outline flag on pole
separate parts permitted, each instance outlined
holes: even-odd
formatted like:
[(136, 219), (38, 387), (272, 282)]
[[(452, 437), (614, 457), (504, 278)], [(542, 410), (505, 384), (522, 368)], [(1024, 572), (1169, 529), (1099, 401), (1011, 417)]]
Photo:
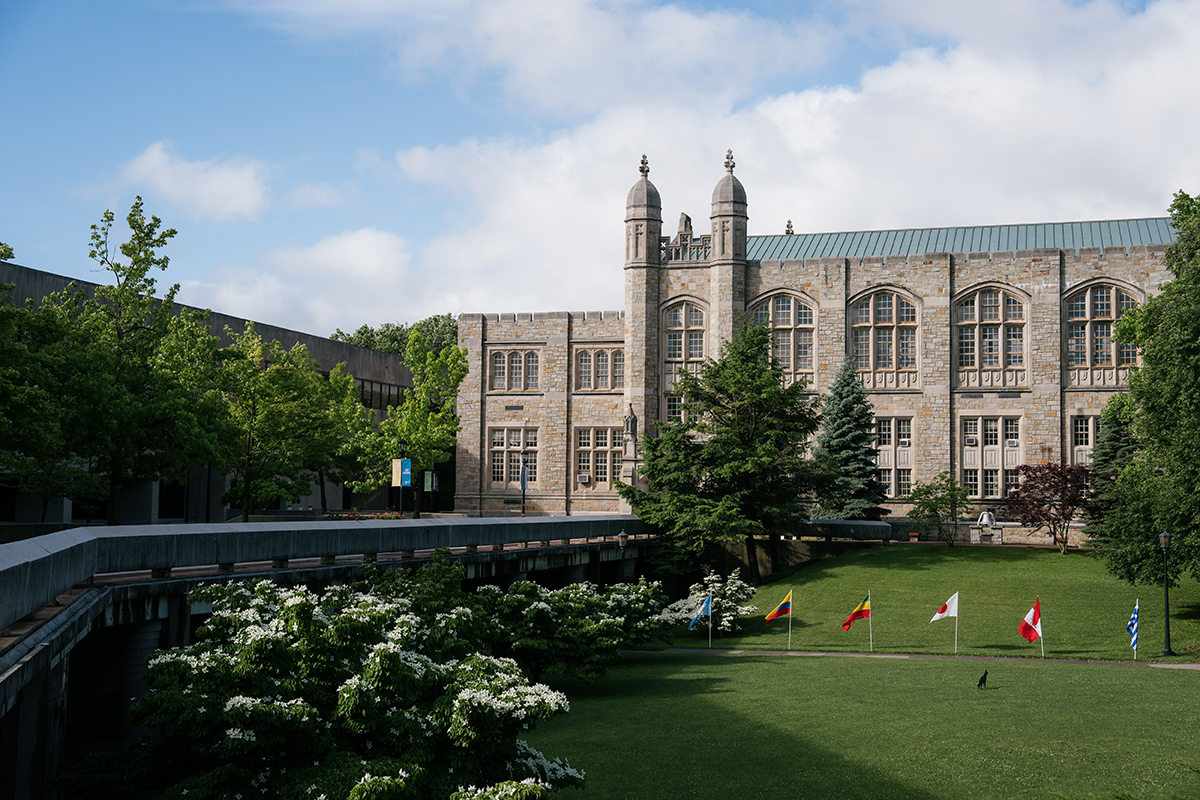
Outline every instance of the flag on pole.
[(1019, 627), (1019, 633), (1030, 643), (1042, 637), (1042, 633), (1040, 611), (1040, 598), (1035, 598), (1035, 604), (1027, 614)]
[(843, 631), (850, 629), (854, 621), (861, 619), (869, 619), (871, 615), (870, 610), (870, 594), (868, 593), (867, 597), (854, 609), (842, 626)]
[(790, 589), (786, 597), (764, 618), (768, 627), (774, 619), (784, 616), (791, 616), (792, 592)]
[(1131, 637), (1131, 647), (1134, 651), (1135, 661), (1137, 656), (1138, 640), (1138, 632), (1139, 608), (1140, 600), (1135, 600), (1135, 608), (1126, 627)]
[(711, 591), (690, 623), (688, 629), (692, 630), (695, 624), (699, 621), (702, 616), (709, 616), (711, 622)]
[(957, 592), (948, 599), (932, 617), (931, 622), (950, 617), (958, 617), (958, 607), (959, 593)]

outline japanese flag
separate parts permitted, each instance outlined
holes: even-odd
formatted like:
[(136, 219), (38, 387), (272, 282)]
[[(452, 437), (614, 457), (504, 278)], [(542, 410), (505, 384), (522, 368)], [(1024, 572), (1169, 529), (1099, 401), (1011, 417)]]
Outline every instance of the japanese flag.
[(1042, 633), (1040, 617), (1040, 598), (1035, 600), (1035, 604), (1027, 614), (1019, 627), (1019, 632), (1025, 639), (1031, 643), (1041, 637)]
[(932, 618), (931, 622), (945, 618), (958, 616), (958, 607), (959, 593), (957, 592), (947, 600), (935, 614)]

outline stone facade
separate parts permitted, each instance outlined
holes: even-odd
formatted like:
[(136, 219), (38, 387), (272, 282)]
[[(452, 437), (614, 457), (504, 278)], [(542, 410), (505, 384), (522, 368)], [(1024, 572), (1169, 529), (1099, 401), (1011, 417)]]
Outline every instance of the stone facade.
[[(1123, 311), (1143, 301), (1169, 278), (1162, 254), (1174, 235), (1164, 219), (813, 235), (765, 236), (748, 237), (746, 196), (730, 153), (713, 195), (710, 233), (697, 236), (685, 214), (674, 237), (662, 236), (661, 201), (645, 160), (626, 205), (625, 311), (460, 316), (460, 343), (469, 350), (471, 371), (458, 397), (464, 427), (458, 441), (458, 510), (488, 515), (521, 512), (520, 459), (530, 465), (524, 505), (529, 514), (584, 514), (623, 511), (612, 487), (614, 475), (630, 480), (636, 456), (622, 432), (677, 413), (673, 376), (697, 369), (747, 318), (773, 327), (774, 350), (790, 380), (805, 380), (816, 393), (827, 391), (843, 358), (853, 358), (878, 417), (880, 478), (889, 486), (895, 513), (904, 513), (903, 498), (911, 486), (949, 469), (971, 488), (980, 505), (1000, 500), (1020, 464), (1052, 462), (1088, 463), (1100, 413), (1111, 394), (1123, 388), (1137, 354), (1110, 339), (1112, 325)], [(925, 252), (927, 243), (972, 243), (958, 252)], [(529, 356), (537, 376), (530, 386)]]

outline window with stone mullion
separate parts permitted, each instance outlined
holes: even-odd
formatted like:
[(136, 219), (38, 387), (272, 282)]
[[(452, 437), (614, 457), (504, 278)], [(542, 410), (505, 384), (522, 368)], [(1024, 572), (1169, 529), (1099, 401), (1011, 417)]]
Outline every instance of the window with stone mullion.
[(850, 310), (851, 334), (851, 352), (856, 370), (881, 372), (904, 370), (915, 370), (917, 366), (917, 336), (918, 324), (916, 306), (900, 294), (892, 292), (878, 292), (855, 303)]
[(1023, 301), (1019, 297), (999, 289), (981, 289), (955, 303), (955, 314), (957, 350), (956, 362), (959, 370), (993, 370), (1024, 367), (1024, 328), (1026, 316)]
[(1113, 326), (1122, 315), (1136, 306), (1134, 298), (1122, 289), (1109, 285), (1094, 285), (1069, 297), (1066, 304), (1067, 330), (1067, 365), (1073, 367), (1095, 367), (1132, 366), (1137, 364), (1137, 347), (1116, 342), (1113, 338)]

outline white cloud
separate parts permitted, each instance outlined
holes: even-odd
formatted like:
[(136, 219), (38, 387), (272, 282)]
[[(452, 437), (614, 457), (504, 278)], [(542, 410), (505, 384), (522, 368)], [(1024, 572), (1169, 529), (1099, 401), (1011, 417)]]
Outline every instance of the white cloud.
[(327, 337), (336, 327), (350, 331), (365, 322), (373, 325), (405, 318), (404, 311), (412, 305), (410, 299), (417, 290), (412, 284), (409, 267), (411, 260), (405, 240), (388, 232), (367, 228), (330, 236), (309, 247), (286, 247), (267, 254), (256, 268), (223, 267), (213, 277), (214, 281), (188, 281), (181, 286), (180, 301), (192, 305), (217, 309), (226, 313)]
[(317, 207), (335, 207), (341, 205), (345, 198), (344, 192), (327, 183), (304, 183), (297, 186), (289, 193), (287, 202), (288, 206), (297, 209), (303, 209)]
[(167, 151), (167, 142), (157, 141), (122, 168), (118, 183), (123, 187), (133, 187), (141, 191), (152, 193), (195, 217), (219, 220), (254, 219), (267, 207), (267, 168), (260, 162), (245, 158), (233, 158), (224, 160), (188, 161)]

